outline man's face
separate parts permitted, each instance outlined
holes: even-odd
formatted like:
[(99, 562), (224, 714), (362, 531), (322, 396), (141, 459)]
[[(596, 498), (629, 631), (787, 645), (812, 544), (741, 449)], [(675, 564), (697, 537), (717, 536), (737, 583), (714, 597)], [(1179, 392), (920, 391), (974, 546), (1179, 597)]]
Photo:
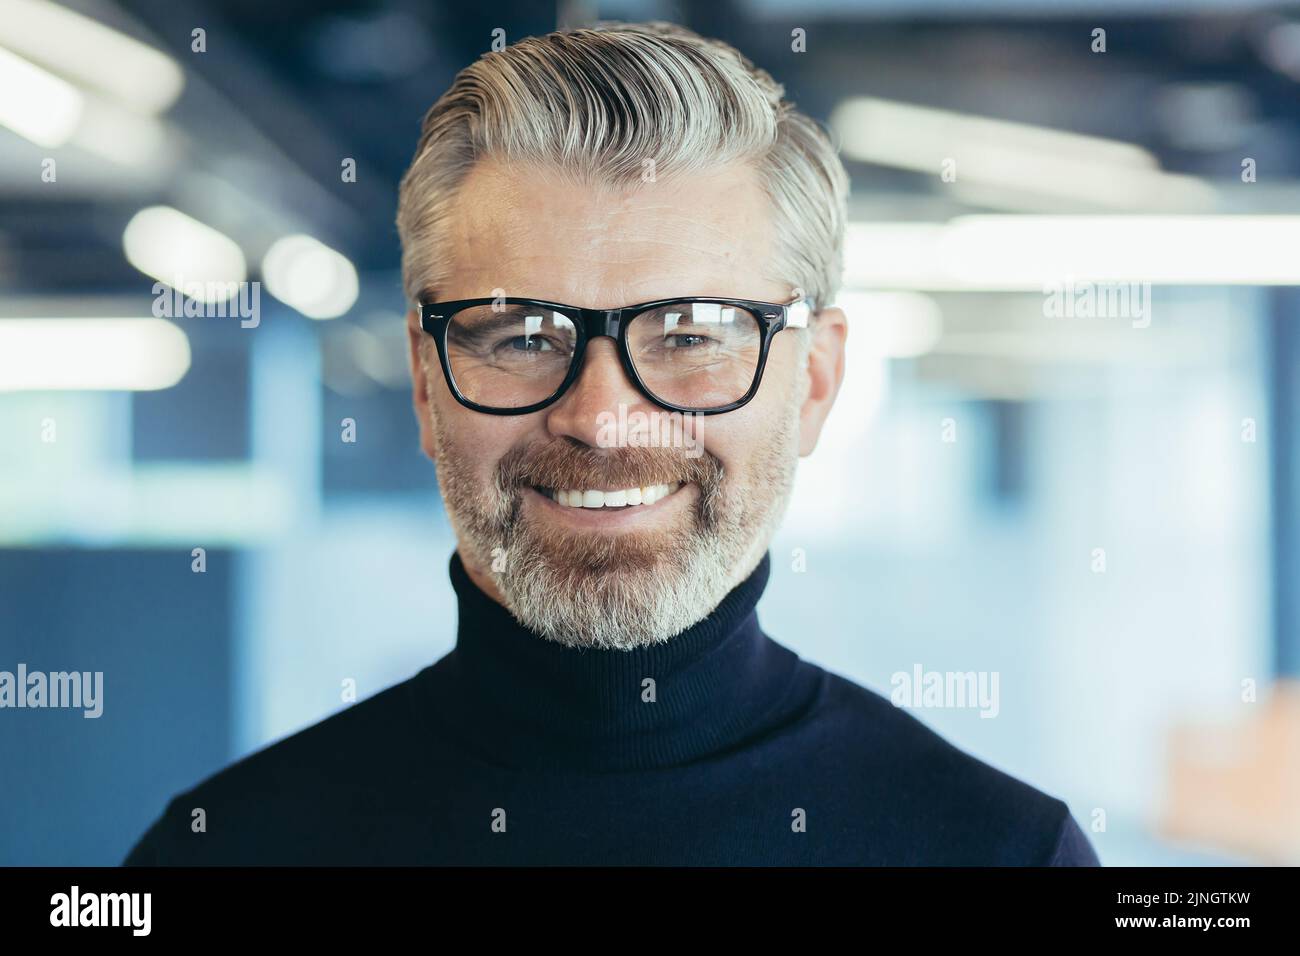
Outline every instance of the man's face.
[[(424, 448), (437, 465), (441, 489), (467, 571), (479, 586), (510, 609), (524, 624), (552, 639), (578, 646), (634, 647), (665, 640), (706, 616), (761, 558), (784, 511), (798, 455), (810, 452), (842, 375), (843, 319), (834, 309), (820, 318), (806, 373), (797, 331), (776, 335), (761, 386), (754, 400), (733, 412), (683, 421), (671, 447), (609, 447), (610, 419), (664, 421), (671, 414), (648, 401), (624, 374), (613, 340), (600, 337), (589, 344), (580, 376), (557, 403), (532, 414), (494, 417), (457, 404), (443, 377), (432, 341), (408, 314), (416, 404)], [(505, 294), (602, 309), (679, 296), (720, 296), (779, 302), (790, 300), (793, 287), (773, 274), (771, 207), (754, 172), (742, 166), (621, 188), (567, 183), (555, 173), (485, 161), (474, 168), (458, 195), (446, 242), (450, 278), (435, 293), (443, 301)], [(592, 508), (563, 505), (538, 489), (611, 491), (659, 485), (671, 491), (651, 504)]]

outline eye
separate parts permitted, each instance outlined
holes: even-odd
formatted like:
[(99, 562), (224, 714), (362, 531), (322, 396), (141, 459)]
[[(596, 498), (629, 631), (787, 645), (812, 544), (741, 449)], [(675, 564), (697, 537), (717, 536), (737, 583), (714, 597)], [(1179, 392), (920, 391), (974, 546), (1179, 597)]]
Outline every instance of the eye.
[(693, 333), (683, 333), (666, 336), (663, 340), (667, 348), (678, 349), (696, 347), (713, 341), (709, 336)]
[(518, 335), (508, 340), (508, 347), (516, 351), (542, 352), (555, 350), (554, 344), (548, 339), (542, 336), (532, 335), (533, 336)]

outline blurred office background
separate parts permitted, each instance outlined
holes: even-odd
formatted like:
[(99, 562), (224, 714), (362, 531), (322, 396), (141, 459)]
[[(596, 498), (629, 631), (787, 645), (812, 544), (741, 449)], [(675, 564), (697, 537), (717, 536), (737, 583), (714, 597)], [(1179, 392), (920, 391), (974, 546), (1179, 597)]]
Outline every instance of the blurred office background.
[[(785, 83), (790, 98), (833, 128), (854, 181), (844, 304), (851, 318), (848, 380), (819, 450), (804, 463), (761, 610), (767, 631), (805, 656), (889, 695), (893, 674), (924, 670), (998, 672), (999, 715), (932, 707), (915, 713), (969, 752), (1066, 800), (1107, 865), (1300, 861), (1300, 721), (1289, 681), (1300, 675), (1300, 467), (1300, 6), (1242, 2), (959, 0), (745, 0), (579, 4), (206, 0), (0, 0), (0, 669), (104, 671), (104, 712), (0, 710), (0, 864), (116, 864), (170, 797), (236, 758), (340, 710), (348, 678), (362, 698), (407, 677), (451, 649), (456, 616), (446, 569), (453, 545), (430, 465), (419, 452), (408, 384), (394, 214), (397, 182), (413, 152), (422, 115), (455, 74), (493, 44), (594, 18), (671, 19), (732, 42)], [(260, 318), (154, 314), (154, 277), (179, 272), (191, 280), (260, 281)], [(1054, 314), (1046, 282), (1151, 282), (1150, 299), (1118, 314)]]

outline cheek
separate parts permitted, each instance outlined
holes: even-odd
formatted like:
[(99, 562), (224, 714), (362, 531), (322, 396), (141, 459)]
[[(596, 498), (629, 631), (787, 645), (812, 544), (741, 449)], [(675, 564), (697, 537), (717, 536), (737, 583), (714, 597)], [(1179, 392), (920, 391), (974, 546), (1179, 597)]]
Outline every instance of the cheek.
[(739, 410), (722, 415), (703, 417), (701, 430), (704, 450), (722, 462), (730, 481), (748, 481), (754, 457), (762, 452), (770, 439), (771, 411), (761, 406), (757, 395), (754, 400)]
[(794, 381), (801, 372), (799, 360), (802, 353), (802, 346), (797, 337), (798, 332), (788, 331), (776, 335), (770, 350), (760, 394), (767, 391), (769, 400), (773, 395), (786, 396), (791, 391)]
[(472, 411), (459, 404), (449, 393), (436, 399), (433, 404), (434, 428), (440, 459), (454, 458), (444, 466), (454, 468), (462, 474), (472, 473), (486, 484), (492, 480), (501, 459), (516, 446), (526, 441), (535, 424), (532, 420), (538, 416), (492, 416)]
[(733, 412), (703, 419), (703, 445), (708, 452), (721, 460), (729, 475), (738, 481), (749, 482), (757, 471), (770, 472), (772, 455), (783, 431), (788, 431), (791, 419), (797, 415), (796, 410), (798, 374), (793, 350), (779, 352), (775, 343), (759, 391), (749, 404)]

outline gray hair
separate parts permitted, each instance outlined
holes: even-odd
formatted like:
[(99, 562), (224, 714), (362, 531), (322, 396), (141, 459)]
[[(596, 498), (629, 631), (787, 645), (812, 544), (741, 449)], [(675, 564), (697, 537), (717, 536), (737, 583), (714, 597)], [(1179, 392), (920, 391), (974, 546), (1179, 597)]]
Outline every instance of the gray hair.
[(425, 115), (415, 158), (400, 184), (397, 223), (402, 246), (403, 286), (412, 303), (446, 278), (447, 263), (438, 243), (456, 191), (479, 158), (490, 156), (553, 168), (578, 179), (622, 185), (640, 181), (649, 159), (656, 177), (700, 171), (733, 161), (756, 167), (773, 205), (778, 271), (821, 309), (829, 304), (840, 284), (848, 178), (823, 128), (783, 99), (783, 87), (732, 47), (674, 25), (611, 23), (528, 38), (484, 56), (458, 74), (450, 88)]

